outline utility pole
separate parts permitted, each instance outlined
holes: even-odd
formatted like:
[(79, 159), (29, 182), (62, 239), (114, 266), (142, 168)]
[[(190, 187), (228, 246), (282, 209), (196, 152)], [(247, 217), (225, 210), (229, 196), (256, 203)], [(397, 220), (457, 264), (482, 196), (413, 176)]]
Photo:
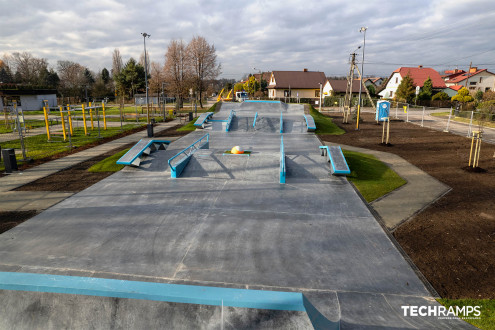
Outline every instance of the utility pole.
[[(351, 56), (351, 65), (349, 73), (347, 77), (347, 84), (346, 93), (344, 101), (343, 118), (343, 123), (348, 123), (348, 118), (351, 111), (352, 103), (352, 97), (353, 85), (355, 66), (356, 68), (355, 61), (356, 53), (352, 53)], [(361, 47), (359, 45), (358, 49)]]
[(367, 27), (361, 27), (359, 32), (364, 32), (363, 46), (361, 72), (360, 82), (359, 95), (358, 102), (357, 115), (356, 126), (356, 130), (359, 130), (360, 110), (361, 108), (361, 98), (362, 88), (364, 83), (363, 79), (365, 78), (361, 75), (364, 73), (364, 59), (365, 43), (365, 39)]

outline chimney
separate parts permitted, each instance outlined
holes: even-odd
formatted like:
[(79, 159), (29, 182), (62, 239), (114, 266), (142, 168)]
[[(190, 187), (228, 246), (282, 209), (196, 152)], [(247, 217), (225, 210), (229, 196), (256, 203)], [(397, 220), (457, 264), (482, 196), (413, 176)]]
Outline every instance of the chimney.
[(476, 73), (474, 72), (478, 71), (477, 67), (471, 67), (469, 71), (469, 73)]
[(421, 65), (419, 65), (418, 68), (422, 69), (424, 67)]
[(308, 72), (308, 70), (309, 69), (305, 68), (304, 67), (303, 72)]

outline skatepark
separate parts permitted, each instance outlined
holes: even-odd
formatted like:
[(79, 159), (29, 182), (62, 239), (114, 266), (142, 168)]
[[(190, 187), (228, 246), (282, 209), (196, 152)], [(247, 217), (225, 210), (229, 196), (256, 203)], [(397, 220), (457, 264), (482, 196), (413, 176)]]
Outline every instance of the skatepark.
[[(278, 103), (245, 102), (240, 104), (227, 103), (200, 128), (143, 158), (138, 167), (130, 166), (52, 207), (35, 217), (0, 236), (0, 268), (3, 278), (0, 294), (5, 315), (0, 321), (0, 328), (8, 328), (15, 324), (27, 328), (33, 325), (43, 328), (78, 327), (169, 328), (344, 328), (472, 328), (461, 320), (440, 320), (435, 317), (405, 317), (401, 306), (439, 306), (432, 292), (398, 250), (345, 177), (331, 175), (331, 166), (319, 149), (322, 144), (314, 133), (309, 132), (303, 106)], [(175, 179), (171, 177), (174, 164), (168, 161), (194, 144), (206, 135), (208, 144), (179, 160), (183, 167)], [(250, 154), (233, 155), (226, 152), (239, 145)], [(151, 285), (144, 290), (138, 283)], [(210, 292), (204, 287), (219, 289)]]

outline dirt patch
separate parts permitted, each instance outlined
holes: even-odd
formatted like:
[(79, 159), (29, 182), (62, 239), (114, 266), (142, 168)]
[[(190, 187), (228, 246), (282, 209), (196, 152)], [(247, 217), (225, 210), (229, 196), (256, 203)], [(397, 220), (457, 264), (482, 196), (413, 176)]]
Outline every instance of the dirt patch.
[(34, 211), (18, 211), (0, 212), (0, 234), (5, 232), (27, 220), (35, 216), (39, 212), (32, 210)]
[(390, 146), (381, 146), (382, 126), (375, 123), (371, 114), (363, 114), (364, 121), (360, 126), (360, 130), (356, 131), (353, 124), (342, 124), (340, 116), (333, 117), (335, 122), (348, 133), (340, 136), (320, 135), (322, 140), (393, 153), (400, 156), (452, 188), (452, 191), (396, 230), (394, 236), (402, 247), (441, 296), (447, 298), (495, 298), (495, 229), (495, 162), (494, 158), (495, 146), (487, 143), (482, 143), (479, 167), (484, 171), (476, 170), (465, 171), (468, 162), (471, 139), (433, 130), (400, 121), (390, 121)]

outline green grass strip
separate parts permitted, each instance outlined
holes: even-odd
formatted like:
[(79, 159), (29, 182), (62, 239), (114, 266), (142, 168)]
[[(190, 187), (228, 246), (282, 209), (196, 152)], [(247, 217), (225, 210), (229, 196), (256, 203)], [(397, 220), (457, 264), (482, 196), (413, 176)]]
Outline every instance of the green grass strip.
[(373, 156), (356, 152), (345, 150), (343, 150), (344, 155), (351, 170), (351, 174), (347, 176), (348, 180), (352, 182), (356, 187), (367, 202), (371, 202), (384, 195), (398, 188), (407, 182), (403, 179), (386, 165)]
[(464, 306), (480, 306), (480, 314), (479, 319), (472, 319), (477, 317), (471, 313), (468, 318), (463, 318), (462, 315), (459, 315), (462, 319), (471, 324), (481, 329), (488, 330), (495, 330), (495, 300), (491, 299), (437, 299), (438, 302), (447, 308), (454, 306), (458, 306), (461, 308)]
[(115, 163), (130, 149), (125, 149), (111, 156), (106, 158), (90, 167), (88, 170), (90, 172), (117, 172), (121, 170), (121, 169), (125, 167), (125, 165), (117, 164)]
[(341, 135), (346, 132), (340, 128), (334, 123), (333, 123), (332, 119), (324, 115), (317, 111), (314, 107), (310, 105), (310, 114), (314, 120), (316, 125), (316, 129), (315, 134)]

